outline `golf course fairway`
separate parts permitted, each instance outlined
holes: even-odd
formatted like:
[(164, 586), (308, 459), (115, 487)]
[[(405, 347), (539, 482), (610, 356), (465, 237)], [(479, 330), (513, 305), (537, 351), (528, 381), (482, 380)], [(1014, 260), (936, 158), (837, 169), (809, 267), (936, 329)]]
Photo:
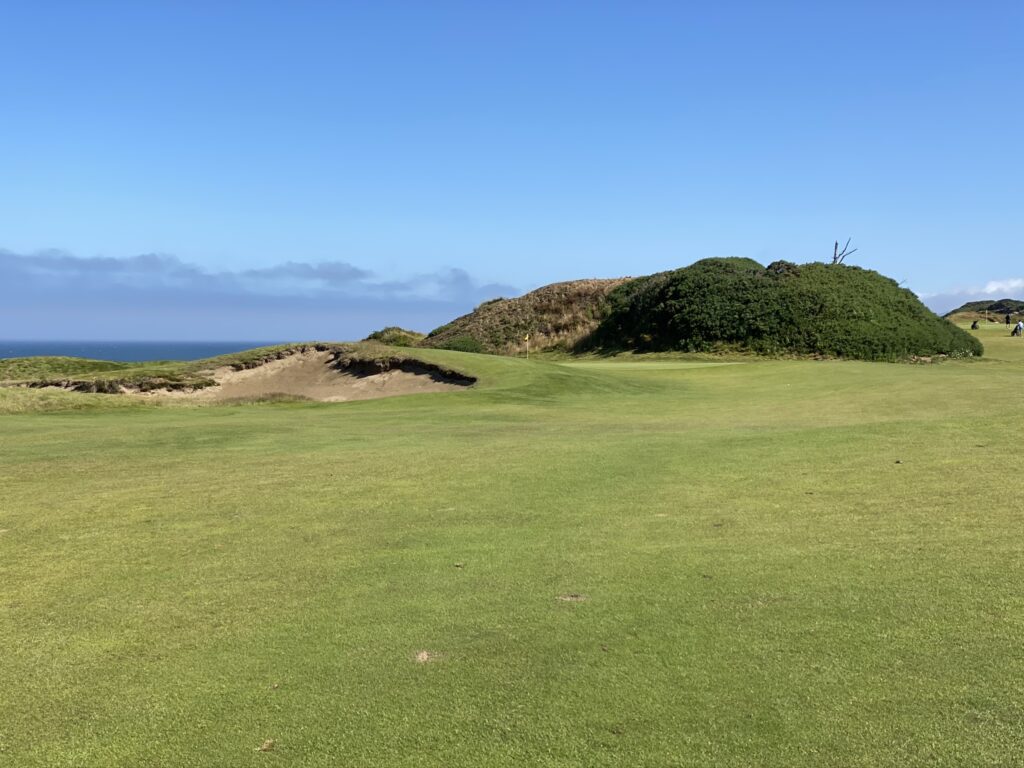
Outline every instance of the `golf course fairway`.
[(429, 350), (421, 355), (476, 377), (468, 389), (345, 403), (275, 402), (232, 405), (158, 405), (125, 396), (8, 388), (0, 397), (0, 767), (258, 766), (1011, 766), (1024, 755), (1024, 494), (1019, 473), (1024, 462), (1024, 342), (995, 324), (981, 329), (985, 358), (920, 364), (742, 358), (635, 357), (562, 363)]

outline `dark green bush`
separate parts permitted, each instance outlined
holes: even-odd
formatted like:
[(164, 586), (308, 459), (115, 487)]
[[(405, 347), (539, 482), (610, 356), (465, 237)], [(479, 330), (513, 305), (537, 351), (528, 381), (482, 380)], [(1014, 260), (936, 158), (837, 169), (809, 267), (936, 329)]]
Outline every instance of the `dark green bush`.
[(738, 349), (770, 354), (818, 354), (872, 360), (895, 360), (915, 356), (948, 355), (961, 356), (981, 355), (984, 349), (976, 338), (930, 312), (911, 291), (899, 287), (896, 282), (875, 272), (851, 266), (814, 263), (799, 266), (782, 260), (765, 268), (750, 259), (720, 258), (703, 260), (685, 268), (631, 281), (610, 293), (610, 312), (584, 346), (609, 349), (708, 351)]
[(443, 344), (438, 346), (438, 348), (464, 352), (479, 353), (486, 352), (483, 344), (478, 340), (468, 335), (462, 335), (446, 340)]

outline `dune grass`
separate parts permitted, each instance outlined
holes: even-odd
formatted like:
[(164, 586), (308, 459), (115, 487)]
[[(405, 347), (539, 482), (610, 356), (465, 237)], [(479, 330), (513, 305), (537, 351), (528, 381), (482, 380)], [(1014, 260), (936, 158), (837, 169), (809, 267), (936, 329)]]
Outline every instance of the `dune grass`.
[(134, 365), (129, 363), (60, 356), (48, 356), (46, 357), (11, 358), (0, 358), (0, 381), (14, 380), (14, 381), (75, 375), (79, 375), (110, 372), (123, 370)]
[(1024, 421), (1017, 403), (1024, 342), (985, 333), (986, 359), (927, 365), (778, 360), (695, 366), (688, 360), (570, 365), (424, 350), (423, 357), (479, 376), (470, 391), (338, 404), (286, 403), (206, 408), (113, 407), (127, 398), (59, 393), (100, 403), (84, 411), (14, 414), (0, 418), (0, 766), (748, 766), (1014, 765), (1024, 747), (1022, 498), (1016, 478)]
[[(371, 341), (355, 343), (321, 342), (303, 342), (262, 347), (195, 361), (116, 362), (67, 357), (0, 358), (0, 414), (140, 407), (187, 406), (195, 404), (154, 399), (147, 402), (121, 397), (121, 391), (148, 392), (170, 389), (191, 391), (215, 385), (215, 370), (224, 368), (245, 369), (310, 348), (335, 351), (351, 361), (385, 361), (387, 365), (404, 358), (412, 357), (428, 362), (440, 360), (440, 367), (459, 373), (457, 364), (452, 368), (443, 352), (439, 356), (427, 349), (421, 353)], [(280, 397), (264, 397), (244, 400), (255, 402), (279, 401)], [(39, 392), (26, 392), (25, 388), (36, 388)], [(508, 378), (498, 375), (495, 382)], [(496, 370), (502, 370), (499, 362)]]

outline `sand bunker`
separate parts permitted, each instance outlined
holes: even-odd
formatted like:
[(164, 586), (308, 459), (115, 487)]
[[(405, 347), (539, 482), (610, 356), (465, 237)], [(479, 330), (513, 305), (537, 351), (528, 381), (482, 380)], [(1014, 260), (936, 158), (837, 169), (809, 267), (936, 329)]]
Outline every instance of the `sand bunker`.
[(384, 362), (354, 360), (342, 358), (332, 351), (306, 350), (244, 370), (236, 370), (229, 367), (218, 369), (212, 373), (217, 385), (193, 391), (175, 392), (164, 391), (152, 393), (156, 396), (205, 402), (224, 402), (293, 397), (328, 402), (360, 400), (419, 393), (458, 390), (470, 385), (475, 380), (413, 360), (395, 360)]

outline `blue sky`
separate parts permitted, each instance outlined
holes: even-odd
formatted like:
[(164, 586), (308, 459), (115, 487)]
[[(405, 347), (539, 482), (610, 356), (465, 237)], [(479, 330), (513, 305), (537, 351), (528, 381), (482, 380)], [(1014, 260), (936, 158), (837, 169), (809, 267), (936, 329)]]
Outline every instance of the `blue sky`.
[(1024, 296), (1024, 266), (1017, 254), (1024, 179), (1024, 3), (988, 3), (379, 2), (39, 2), (0, 4), (0, 204), (0, 338), (354, 338), (391, 322), (428, 330), (493, 295), (511, 295), (560, 279), (648, 274), (724, 254), (802, 262), (829, 257), (833, 239), (854, 237), (854, 262), (902, 281), (940, 311), (966, 298)]

